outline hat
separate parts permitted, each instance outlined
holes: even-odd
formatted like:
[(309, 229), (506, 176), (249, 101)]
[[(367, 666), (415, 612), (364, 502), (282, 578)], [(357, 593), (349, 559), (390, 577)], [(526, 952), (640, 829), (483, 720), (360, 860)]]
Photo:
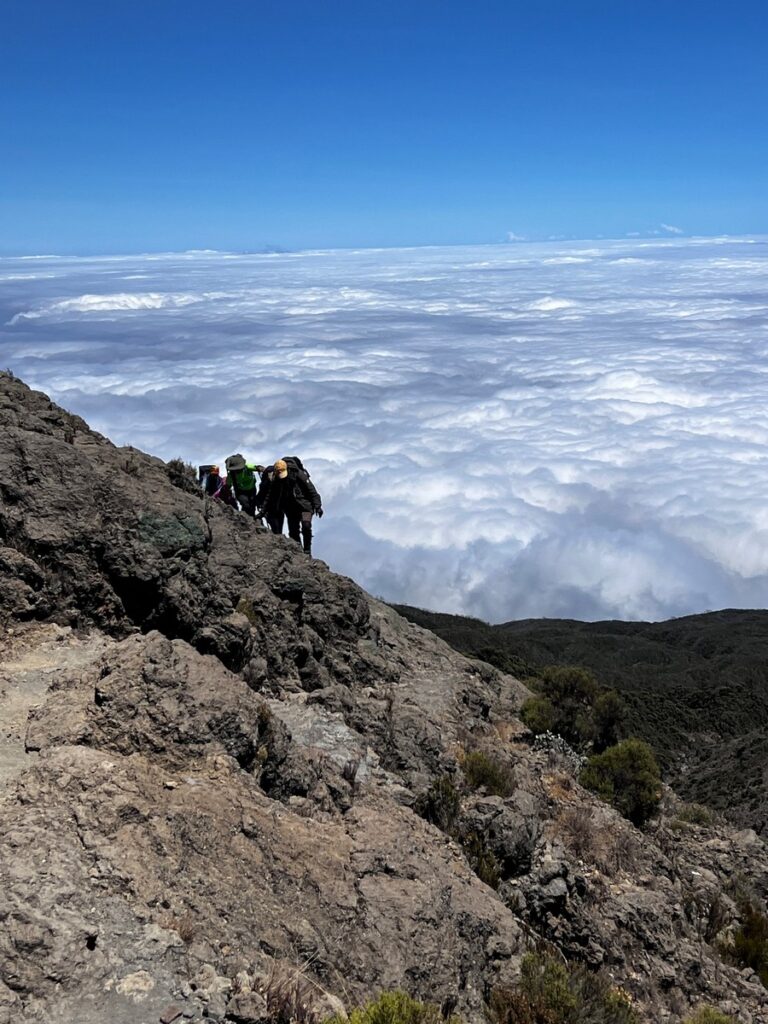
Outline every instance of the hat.
[(280, 459), (274, 463), (274, 467), (275, 471), (279, 477), (285, 479), (288, 475), (288, 469), (287, 464), (284, 460)]
[(236, 472), (246, 468), (246, 462), (243, 456), (239, 453), (229, 457), (226, 461), (226, 467), (229, 472)]

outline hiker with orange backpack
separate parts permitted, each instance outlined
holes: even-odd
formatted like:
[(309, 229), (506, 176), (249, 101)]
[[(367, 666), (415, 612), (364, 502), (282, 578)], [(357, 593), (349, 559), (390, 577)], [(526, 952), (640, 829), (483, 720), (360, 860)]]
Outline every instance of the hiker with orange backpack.
[(237, 502), (227, 482), (227, 477), (221, 477), (218, 465), (199, 465), (198, 472), (198, 479), (205, 495), (237, 509)]

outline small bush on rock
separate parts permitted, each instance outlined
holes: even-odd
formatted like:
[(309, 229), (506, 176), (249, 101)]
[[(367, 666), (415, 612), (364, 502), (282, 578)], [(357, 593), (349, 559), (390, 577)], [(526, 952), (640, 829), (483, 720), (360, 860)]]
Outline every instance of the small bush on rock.
[(768, 917), (754, 901), (743, 901), (740, 906), (742, 921), (740, 926), (733, 934), (732, 943), (726, 950), (740, 967), (748, 967), (758, 974), (763, 985), (768, 987)]
[(623, 815), (637, 826), (644, 824), (657, 810), (661, 796), (661, 780), (659, 766), (649, 745), (637, 739), (628, 739), (589, 759), (579, 778), (582, 784), (615, 807)]
[[(495, 889), (499, 886), (502, 874), (502, 865), (492, 849), (488, 846), (486, 836), (481, 832), (461, 827), (461, 795), (451, 776), (446, 774), (434, 779), (429, 789), (417, 799), (414, 808), (419, 815), (437, 827), (460, 844), (470, 867), (482, 882)], [(481, 752), (475, 752), (468, 755), (462, 764), (467, 782), (472, 789), (485, 788), (495, 795), (508, 796), (513, 789), (511, 774), (504, 764)]]
[(595, 862), (601, 836), (601, 831), (597, 826), (591, 808), (579, 804), (565, 809), (562, 813), (559, 821), (567, 847), (574, 856), (581, 860)]
[[(383, 993), (375, 999), (362, 1006), (351, 1011), (347, 1024), (442, 1024), (443, 1020), (438, 1006), (420, 1002), (401, 991)], [(325, 1024), (346, 1024), (342, 1017), (335, 1017), (328, 1020)], [(452, 1019), (452, 1024), (458, 1024), (457, 1019)]]
[(194, 467), (190, 464), (185, 462), (180, 458), (176, 458), (170, 460), (166, 465), (167, 474), (173, 486), (181, 489), (189, 493), (201, 496), (202, 492), (197, 481), (197, 476)]
[(242, 595), (239, 599), (235, 609), (236, 612), (245, 616), (251, 625), (257, 626), (260, 622), (260, 617), (251, 599)]
[(558, 820), (562, 837), (570, 853), (578, 859), (596, 866), (602, 873), (612, 876), (619, 872), (633, 871), (637, 866), (638, 846), (629, 829), (605, 829), (591, 809), (581, 804), (575, 804), (562, 810)]
[(609, 849), (608, 860), (611, 872), (631, 872), (637, 869), (641, 851), (640, 847), (629, 830), (614, 832)]
[(122, 464), (122, 469), (127, 475), (134, 476), (138, 476), (140, 471), (140, 464), (137, 458), (131, 453)]
[(471, 868), (482, 882), (494, 889), (498, 888), (501, 878), (501, 864), (493, 852), (487, 846), (482, 836), (473, 832), (462, 840), (462, 846)]
[(714, 818), (713, 812), (705, 806), (697, 803), (683, 804), (677, 814), (676, 819), (687, 824), (702, 826), (708, 826), (713, 824)]
[(462, 767), (467, 782), (473, 790), (484, 788), (491, 794), (503, 797), (510, 796), (514, 789), (514, 781), (508, 766), (498, 759), (481, 751), (475, 751), (466, 755)]
[(323, 1009), (323, 999), (324, 991), (308, 977), (304, 968), (295, 966), (284, 961), (273, 961), (263, 984), (263, 996), (266, 1003), (267, 1018), (271, 1024), (322, 1024), (327, 1010)]
[[(443, 775), (435, 779), (429, 789), (417, 799), (414, 808), (419, 815), (459, 842), (464, 852), (470, 867), (481, 880), (494, 889), (498, 888), (501, 878), (501, 865), (493, 851), (489, 849), (483, 836), (475, 831), (462, 834), (460, 827), (461, 797), (450, 775)], [(479, 774), (484, 777), (487, 772), (487, 765)]]
[(450, 775), (442, 775), (435, 779), (429, 789), (416, 802), (415, 809), (420, 816), (440, 829), (447, 834), (452, 835), (455, 831), (456, 824), (460, 811), (460, 795)]
[(591, 973), (583, 967), (566, 965), (553, 956), (531, 952), (523, 958), (521, 979), (517, 988), (497, 990), (493, 993), (490, 1007), (493, 1024), (640, 1024), (627, 992), (617, 987), (603, 973)]
[(694, 1014), (686, 1018), (683, 1024), (729, 1024), (734, 1019), (709, 1006), (702, 1006), (697, 1009)]

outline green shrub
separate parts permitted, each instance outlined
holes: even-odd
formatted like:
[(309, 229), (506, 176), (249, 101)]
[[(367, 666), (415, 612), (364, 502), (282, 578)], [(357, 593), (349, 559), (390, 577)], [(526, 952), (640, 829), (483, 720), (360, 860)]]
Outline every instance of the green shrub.
[(620, 742), (625, 734), (626, 716), (626, 704), (615, 690), (605, 690), (599, 694), (594, 702), (592, 710), (592, 719), (594, 732), (593, 743), (594, 752), (598, 753)]
[(683, 1024), (729, 1024), (734, 1019), (709, 1006), (701, 1006), (690, 1016), (686, 1018)]
[(629, 739), (609, 748), (602, 753), (591, 756), (581, 773), (580, 780), (583, 785), (614, 806), (624, 816), (638, 826), (646, 822), (658, 808), (661, 796), (661, 782), (659, 766), (649, 745), (637, 739)]
[[(439, 1007), (432, 1004), (419, 1002), (402, 991), (384, 992), (363, 1006), (352, 1010), (349, 1015), (348, 1024), (444, 1024)], [(347, 1024), (342, 1017), (336, 1017), (328, 1019), (327, 1024)], [(452, 1018), (452, 1024), (458, 1024), (457, 1020)]]
[(697, 803), (685, 804), (681, 807), (676, 816), (676, 820), (689, 824), (703, 826), (708, 826), (713, 824), (714, 818), (713, 812), (705, 806)]
[(491, 1017), (494, 1024), (640, 1024), (627, 992), (614, 986), (608, 977), (601, 973), (592, 973), (582, 966), (570, 967), (549, 954), (530, 953), (523, 957), (521, 979), (517, 988), (494, 991), (491, 998)]
[(544, 668), (539, 674), (546, 693), (556, 702), (561, 703), (571, 701), (581, 705), (591, 705), (599, 693), (599, 687), (592, 673), (578, 666), (568, 666), (556, 665)]
[(731, 945), (728, 950), (740, 967), (749, 967), (758, 974), (764, 986), (768, 987), (768, 918), (755, 902), (750, 901), (741, 903), (740, 909), (742, 920), (740, 927), (734, 932)]
[(576, 747), (592, 741), (594, 737), (594, 728), (592, 722), (592, 707), (599, 694), (598, 685), (590, 672), (574, 666), (555, 666), (544, 669), (541, 673), (542, 693), (551, 703), (554, 713), (554, 723), (550, 730), (558, 733), (572, 746)]
[[(417, 799), (415, 806), (415, 811), (424, 818), (458, 841), (462, 847), (470, 867), (483, 882), (496, 890), (501, 880), (501, 864), (493, 852), (488, 847), (483, 836), (475, 831), (462, 833), (459, 824), (461, 805), (460, 795), (450, 775), (442, 775), (434, 780), (429, 789)], [(479, 763), (475, 757), (471, 763)]]
[(577, 1006), (577, 997), (571, 989), (568, 969), (565, 965), (552, 957), (528, 953), (523, 959), (519, 986), (514, 989), (495, 990), (492, 994), (490, 1007), (493, 1024), (559, 1024), (573, 1019)]
[(622, 739), (626, 715), (626, 707), (621, 697), (614, 690), (602, 690), (590, 672), (575, 666), (552, 666), (542, 670), (532, 685), (540, 692), (525, 702), (521, 710), (521, 719), (534, 734), (550, 731), (560, 735), (575, 749), (579, 750), (591, 745), (595, 752), (600, 752)]
[(536, 735), (547, 732), (555, 732), (556, 714), (554, 706), (546, 696), (534, 696), (523, 703), (520, 713), (520, 717), (524, 724)]
[(474, 831), (460, 841), (470, 866), (480, 880), (492, 888), (497, 889), (501, 879), (501, 864), (493, 852), (487, 846), (482, 836)]
[(415, 807), (416, 811), (425, 819), (449, 835), (454, 834), (458, 817), (460, 812), (460, 795), (450, 775), (443, 775), (435, 779), (427, 792), (421, 795), (417, 801)]
[(475, 751), (466, 755), (462, 767), (467, 782), (473, 790), (483, 787), (491, 794), (503, 797), (511, 795), (515, 787), (511, 772), (508, 766), (498, 759), (481, 751)]

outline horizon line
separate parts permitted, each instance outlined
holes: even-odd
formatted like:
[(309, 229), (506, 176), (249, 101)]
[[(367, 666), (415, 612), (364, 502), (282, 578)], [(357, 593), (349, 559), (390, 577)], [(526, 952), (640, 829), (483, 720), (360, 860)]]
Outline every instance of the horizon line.
[(615, 236), (524, 238), (482, 242), (425, 243), (420, 244), (313, 247), (291, 249), (277, 246), (235, 250), (204, 247), (174, 250), (170, 249), (65, 253), (0, 253), (0, 260), (35, 260), (124, 259), (144, 257), (262, 256), (266, 257), (308, 255), (343, 252), (378, 252), (460, 248), (501, 247), (520, 248), (545, 245), (597, 244), (611, 242), (637, 243), (652, 242), (663, 244), (697, 241), (759, 241), (768, 239), (768, 232), (700, 234), (692, 233), (649, 233), (634, 233)]

